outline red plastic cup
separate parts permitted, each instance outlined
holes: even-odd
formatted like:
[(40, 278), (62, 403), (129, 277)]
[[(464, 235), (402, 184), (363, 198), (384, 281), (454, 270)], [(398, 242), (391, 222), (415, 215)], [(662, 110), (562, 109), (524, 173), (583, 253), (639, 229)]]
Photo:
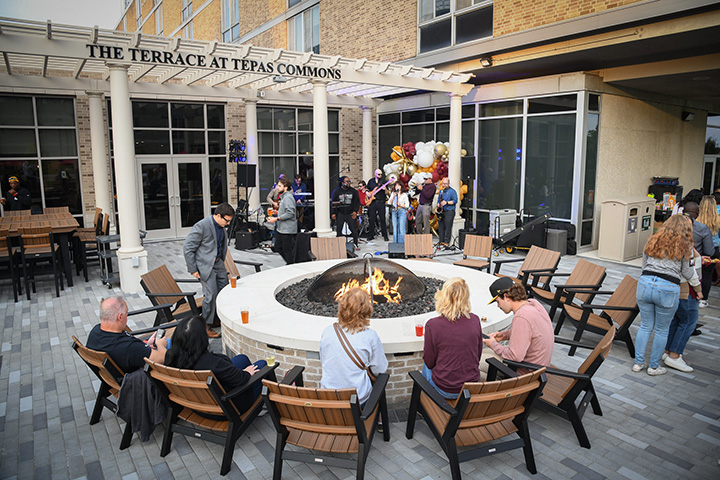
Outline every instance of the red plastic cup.
[(424, 325), (421, 323), (417, 324), (416, 323), (415, 328), (416, 336), (421, 337), (423, 336), (424, 332)]

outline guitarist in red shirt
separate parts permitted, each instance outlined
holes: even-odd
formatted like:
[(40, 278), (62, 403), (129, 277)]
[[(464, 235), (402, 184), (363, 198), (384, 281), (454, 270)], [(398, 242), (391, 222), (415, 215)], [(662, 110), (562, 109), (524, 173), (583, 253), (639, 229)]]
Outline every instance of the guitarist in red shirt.
[(385, 241), (389, 241), (387, 232), (386, 221), (386, 211), (385, 206), (387, 198), (385, 187), (387, 183), (383, 184), (383, 172), (379, 169), (375, 169), (374, 176), (367, 184), (368, 194), (366, 200), (368, 206), (370, 222), (370, 227), (367, 239), (372, 240), (375, 235), (376, 218), (379, 217), (380, 226), (381, 232)]

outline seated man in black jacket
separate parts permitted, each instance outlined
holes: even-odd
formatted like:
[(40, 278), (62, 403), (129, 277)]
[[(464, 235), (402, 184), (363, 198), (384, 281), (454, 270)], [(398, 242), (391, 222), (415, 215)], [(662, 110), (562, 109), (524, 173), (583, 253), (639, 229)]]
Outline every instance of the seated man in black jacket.
[(113, 296), (101, 301), (100, 316), (101, 323), (95, 326), (89, 334), (86, 346), (90, 349), (107, 353), (122, 371), (127, 374), (144, 366), (144, 358), (148, 357), (154, 362), (163, 363), (165, 358), (167, 338), (155, 339), (155, 333), (151, 336), (147, 343), (131, 335), (126, 331), (128, 307), (123, 298), (119, 296)]

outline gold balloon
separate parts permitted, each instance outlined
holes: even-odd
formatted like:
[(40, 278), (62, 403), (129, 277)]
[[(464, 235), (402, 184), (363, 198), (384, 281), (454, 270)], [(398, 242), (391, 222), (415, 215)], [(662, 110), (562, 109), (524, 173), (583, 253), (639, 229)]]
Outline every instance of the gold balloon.
[(417, 166), (414, 164), (408, 164), (406, 168), (406, 172), (411, 178), (417, 171)]
[(398, 174), (394, 173), (392, 173), (387, 176), (388, 180), (392, 180), (392, 184), (393, 183), (397, 181), (399, 177)]
[(437, 144), (434, 148), (434, 153), (435, 157), (441, 157), (447, 153), (447, 147), (443, 144)]
[(467, 150), (465, 149), (461, 149), (461, 156), (466, 156), (467, 154)]

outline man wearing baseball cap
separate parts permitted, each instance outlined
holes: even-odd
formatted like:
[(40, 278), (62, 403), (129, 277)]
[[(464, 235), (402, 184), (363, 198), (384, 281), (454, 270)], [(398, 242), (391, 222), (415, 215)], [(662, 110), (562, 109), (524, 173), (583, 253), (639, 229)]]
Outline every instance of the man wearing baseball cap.
[[(485, 345), (491, 349), (501, 359), (505, 359), (536, 364), (546, 366), (550, 366), (554, 344), (554, 333), (551, 320), (543, 306), (536, 300), (532, 299), (528, 300), (525, 288), (508, 277), (502, 277), (493, 282), (489, 289), (492, 298), (489, 304), (496, 303), (501, 310), (506, 313), (512, 312), (514, 316), (509, 330), (493, 333), (483, 340)], [(527, 369), (519, 368), (517, 373), (524, 374), (531, 371)], [(487, 364), (482, 361), (481, 369), (487, 369)], [(507, 346), (500, 344), (501, 341), (509, 341)]]
[(10, 187), (6, 192), (4, 198), (2, 199), (2, 203), (5, 209), (9, 211), (30, 210), (31, 206), (31, 198), (29, 190), (20, 186), (19, 183), (18, 177), (12, 176), (7, 179)]

